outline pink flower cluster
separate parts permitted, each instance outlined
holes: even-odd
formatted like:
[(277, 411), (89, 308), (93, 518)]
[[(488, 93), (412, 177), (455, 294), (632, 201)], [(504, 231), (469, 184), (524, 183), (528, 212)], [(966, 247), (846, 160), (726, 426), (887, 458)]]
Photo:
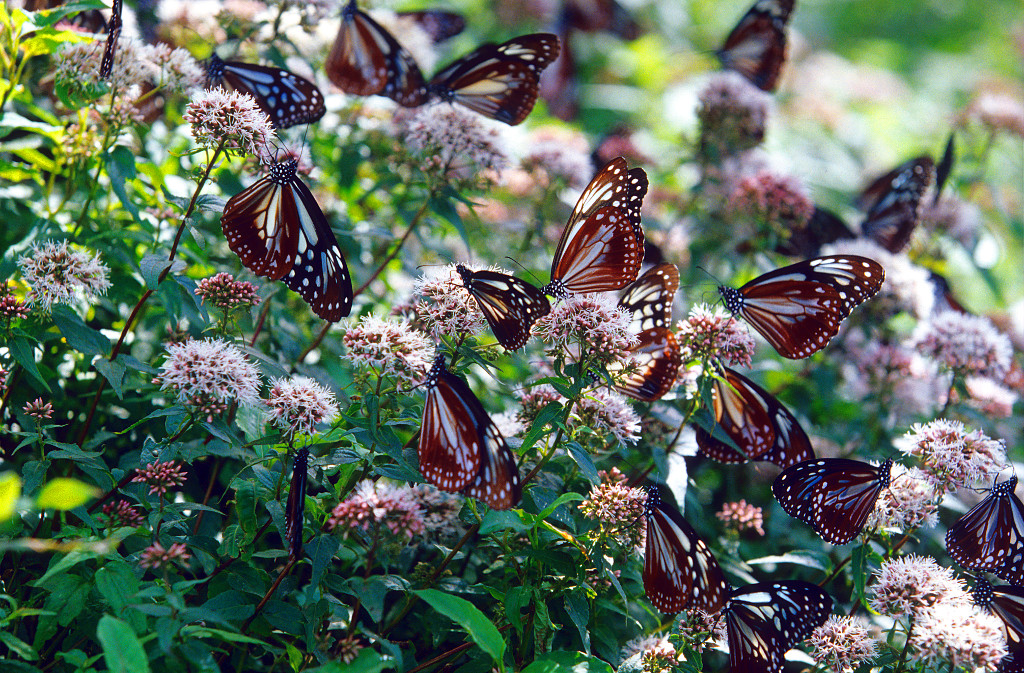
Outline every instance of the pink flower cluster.
[(333, 508), (327, 522), (328, 530), (340, 529), (345, 534), (354, 529), (359, 529), (369, 532), (385, 529), (395, 538), (408, 542), (425, 532), (425, 526), (422, 511), (415, 493), (409, 486), (394, 486), (382, 481), (365, 480), (357, 484), (351, 496)]
[(166, 549), (158, 542), (155, 542), (141, 552), (139, 563), (140, 567), (144, 568), (157, 569), (163, 568), (175, 562), (183, 564), (191, 558), (184, 543), (175, 543)]
[(230, 273), (219, 273), (213, 276), (199, 281), (194, 292), (204, 301), (222, 309), (254, 306), (260, 299), (255, 285), (245, 281), (236, 281)]
[(275, 137), (275, 129), (269, 118), (248, 93), (230, 92), (218, 87), (213, 89), (200, 91), (193, 95), (182, 118), (191, 125), (191, 132), (197, 143), (208, 149), (214, 149), (222, 145), (227, 149), (255, 156), (263, 156), (267, 154)]
[(254, 406), (258, 399), (258, 390), (261, 384), (259, 372), (239, 347), (220, 339), (190, 339), (182, 343), (173, 343), (166, 346), (168, 356), (154, 382), (161, 384), (161, 389), (174, 392), (179, 403), (194, 409), (210, 421), (214, 415), (222, 412), (235, 402), (245, 406)]
[(136, 476), (131, 479), (133, 483), (146, 483), (150, 485), (149, 493), (164, 496), (171, 490), (184, 484), (186, 475), (182, 465), (174, 461), (149, 463), (145, 468), (138, 469)]
[(915, 424), (905, 436), (896, 442), (897, 448), (905, 454), (915, 456), (922, 461), (925, 470), (945, 488), (969, 487), (980, 481), (985, 480), (1002, 469), (1007, 464), (1004, 442), (991, 439), (979, 430), (968, 431), (961, 422), (942, 419), (938, 419), (925, 424)]
[(755, 347), (755, 342), (750, 332), (721, 306), (717, 306), (713, 309), (705, 304), (698, 304), (692, 308), (687, 318), (678, 322), (676, 336), (679, 343), (684, 361), (698, 360), (705, 363), (716, 359), (729, 366), (750, 366)]
[(701, 126), (701, 154), (708, 160), (719, 161), (724, 157), (748, 150), (760, 145), (764, 138), (765, 128), (772, 97), (759, 89), (737, 73), (726, 71), (714, 75), (699, 96), (700, 103), (697, 113)]
[(291, 436), (297, 434), (313, 435), (317, 425), (331, 422), (337, 417), (339, 410), (333, 393), (315, 381), (303, 376), (272, 380), (268, 399), (264, 401), (275, 424)]
[(25, 414), (34, 418), (40, 421), (52, 419), (53, 409), (51, 402), (44, 402), (40, 396), (36, 400), (26, 403), (22, 409)]
[(0, 284), (0, 316), (9, 321), (16, 319), (21, 319), (27, 317), (30, 311), (28, 306), (14, 295), (11, 287), (8, 283), (4, 282)]
[(578, 506), (584, 516), (607, 525), (616, 541), (627, 547), (639, 547), (644, 537), (644, 528), (641, 524), (641, 517), (644, 512), (647, 496), (643, 489), (628, 487), (626, 478), (616, 467), (611, 470), (598, 472), (601, 483), (593, 488), (587, 498)]
[(976, 375), (1002, 378), (1009, 369), (1012, 356), (1012, 344), (1007, 336), (999, 332), (988, 318), (965, 314), (950, 310), (935, 314), (930, 320), (920, 323), (914, 333), (913, 342), (918, 351), (932, 358), (959, 375)]
[(108, 279), (109, 269), (100, 259), (99, 255), (71, 248), (68, 241), (55, 242), (50, 241), (41, 245), (34, 244), (30, 252), (17, 260), (24, 281), (30, 286), (29, 303), (38, 306), (44, 311), (50, 311), (53, 304), (72, 304), (76, 296), (87, 298), (104, 295), (111, 284)]
[(877, 645), (870, 635), (863, 619), (854, 617), (831, 615), (822, 626), (817, 627), (807, 639), (813, 650), (812, 655), (817, 662), (837, 673), (850, 673), (862, 664), (873, 660), (877, 653)]
[(941, 487), (934, 477), (918, 468), (907, 468), (899, 464), (893, 464), (889, 488), (883, 489), (865, 525), (865, 529), (896, 529), (902, 532), (911, 531), (921, 527), (932, 527), (936, 525), (938, 505), (943, 492)]
[(732, 220), (751, 220), (760, 225), (756, 232), (762, 235), (771, 234), (786, 239), (791, 231), (806, 228), (814, 209), (814, 205), (801, 185), (794, 178), (769, 171), (761, 171), (742, 179), (732, 192), (726, 205), (726, 211)]
[(145, 518), (142, 512), (136, 506), (130, 505), (126, 500), (116, 500), (108, 503), (104, 505), (101, 511), (107, 519), (107, 525), (112, 528), (123, 527), (137, 527), (141, 525), (145, 522)]
[[(449, 265), (444, 267), (428, 269), (414, 284), (412, 304), (410, 308), (418, 323), (425, 330), (436, 336), (448, 336), (457, 338), (480, 334), (487, 327), (487, 322), (476, 301), (465, 287), (455, 265)], [(479, 266), (467, 264), (466, 267), (473, 271), (481, 270)], [(509, 271), (492, 266), (490, 270), (507, 273)]]
[(548, 314), (537, 321), (533, 329), (536, 335), (573, 359), (579, 359), (581, 353), (586, 353), (589, 363), (607, 365), (627, 358), (629, 349), (638, 342), (635, 336), (630, 333), (631, 317), (628, 312), (619, 306), (615, 296), (607, 294), (573, 294), (563, 300), (555, 302)]
[(492, 179), (510, 163), (498, 126), (489, 124), (482, 116), (469, 112), (457, 106), (445, 104), (436, 104), (422, 107), (414, 113), (408, 124), (405, 142), (420, 161), (420, 167), (425, 173), (436, 175), (444, 180), (474, 183)]
[(407, 322), (391, 318), (381, 318), (369, 315), (360, 319), (358, 323), (348, 328), (342, 338), (347, 349), (349, 359), (358, 365), (370, 367), (382, 376), (394, 378), (401, 384), (412, 384), (422, 379), (431, 366), (433, 359), (433, 345), (427, 334), (411, 328)]
[(724, 504), (722, 510), (716, 513), (716, 518), (728, 528), (733, 530), (738, 534), (750, 529), (760, 536), (764, 536), (762, 508), (746, 503), (745, 498), (737, 502), (729, 502)]

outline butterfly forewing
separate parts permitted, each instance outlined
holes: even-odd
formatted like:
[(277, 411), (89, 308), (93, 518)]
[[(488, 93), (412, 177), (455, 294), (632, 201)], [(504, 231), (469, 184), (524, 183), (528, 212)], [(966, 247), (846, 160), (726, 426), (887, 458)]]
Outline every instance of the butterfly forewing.
[(391, 98), (403, 106), (412, 107), (424, 104), (429, 97), (424, 76), (411, 54), (386, 30), (368, 15), (357, 8), (354, 0), (343, 9), (341, 26), (325, 64), (325, 69), (331, 82), (347, 93), (365, 96), (377, 94)]
[(276, 280), (281, 279), (294, 291), (300, 294), (318, 316), (333, 322), (350, 313), (353, 297), (352, 284), (348, 269), (329, 224), (308, 188), (296, 175), (297, 161), (291, 160), (273, 166), (269, 174), (230, 199), (225, 206), (221, 222), (229, 247), (238, 255), (244, 265), (256, 274)]
[(976, 605), (999, 617), (1004, 624), (1006, 637), (1007, 649), (1010, 653), (1017, 654), (1024, 653), (1024, 587), (1006, 585), (992, 586), (985, 578), (978, 577), (972, 592), (972, 597)]
[(630, 373), (623, 372), (621, 365), (608, 367), (615, 380), (615, 389), (634, 399), (647, 402), (658, 400), (673, 388), (682, 359), (678, 343), (674, 335), (668, 328), (649, 328), (638, 335), (638, 344), (629, 350), (637, 367)]
[(486, 44), (454, 62), (437, 74), (429, 84), (430, 92), (444, 101), (457, 102), (479, 113), (510, 125), (518, 125), (529, 115), (537, 98), (540, 73), (558, 57), (559, 43), (556, 35), (544, 33), (521, 36), (498, 45)]
[(726, 624), (731, 673), (782, 673), (785, 653), (808, 636), (816, 628), (827, 620), (832, 611), (833, 602), (830, 596), (815, 585), (801, 581), (784, 581), (780, 582), (753, 584), (734, 590), (725, 607)]
[(516, 350), (524, 346), (530, 336), (530, 330), (535, 321), (550, 312), (550, 304), (543, 291), (529, 283), (500, 272), (488, 270), (473, 271), (462, 265), (457, 265), (457, 270), (465, 287), (475, 298), (497, 339), (507, 350)]
[(786, 54), (786, 42), (785, 27), (794, 5), (794, 0), (759, 0), (742, 18), (730, 33), (721, 49), (716, 54), (724, 67), (739, 73), (756, 86), (765, 91), (771, 91), (775, 89)]
[(122, 26), (122, 0), (113, 0), (111, 17), (107, 25), (107, 34), (99, 72), (99, 79), (106, 79), (111, 76)]
[(638, 333), (646, 330), (670, 327), (674, 296), (679, 284), (679, 275), (677, 267), (673, 264), (664, 263), (651, 268), (633, 283), (626, 288), (619, 302), (619, 306), (629, 311), (633, 318), (631, 332)]
[(275, 67), (222, 60), (214, 53), (210, 58), (207, 68), (207, 87), (223, 85), (230, 89), (251, 95), (277, 128), (288, 128), (295, 125), (311, 123), (320, 119), (326, 112), (323, 94), (313, 83), (287, 70)]
[(719, 565), (704, 541), (675, 509), (661, 500), (656, 488), (652, 487), (649, 491), (645, 512), (647, 523), (643, 579), (646, 596), (658, 610), (665, 613), (676, 613), (688, 607), (697, 608), (711, 615), (716, 613), (724, 607), (729, 586)]
[(874, 507), (881, 491), (889, 485), (892, 461), (887, 459), (880, 467), (856, 460), (833, 458), (806, 461), (787, 468), (773, 481), (772, 490), (779, 503), (787, 513), (813, 527), (824, 540), (837, 545), (847, 544), (859, 535)]
[(917, 224), (921, 199), (935, 177), (934, 161), (929, 157), (923, 156), (905, 163), (871, 183), (862, 193), (857, 204), (866, 211), (865, 219), (861, 226), (862, 232), (890, 252), (899, 253), (906, 247)]
[(711, 433), (698, 426), (696, 430), (698, 446), (704, 454), (719, 462), (728, 463), (742, 463), (752, 459), (759, 459), (772, 448), (775, 441), (775, 431), (769, 403), (769, 395), (751, 381), (733, 370), (725, 368), (722, 377), (713, 380), (711, 388), (713, 412), (716, 423), (729, 438), (740, 448), (741, 452), (714, 438)]
[(521, 483), (515, 457), (508, 445), (490, 418), (483, 433), (485, 449), (481, 459), (481, 469), (478, 475), (466, 488), (465, 494), (486, 502), (492, 509), (507, 510), (519, 503), (522, 494)]
[(967, 569), (992, 571), (1007, 579), (1004, 575), (1020, 575), (1016, 568), (1024, 551), (1024, 506), (1014, 493), (1018, 478), (1014, 476), (1004, 482), (994, 484), (988, 496), (981, 502), (961, 517), (948, 531), (946, 537), (947, 551), (956, 563)]
[(286, 507), (286, 535), (289, 546), (289, 553), (292, 558), (299, 558), (302, 552), (305, 498), (308, 475), (308, 467), (309, 451), (304, 447), (297, 451), (294, 459), (293, 470)]

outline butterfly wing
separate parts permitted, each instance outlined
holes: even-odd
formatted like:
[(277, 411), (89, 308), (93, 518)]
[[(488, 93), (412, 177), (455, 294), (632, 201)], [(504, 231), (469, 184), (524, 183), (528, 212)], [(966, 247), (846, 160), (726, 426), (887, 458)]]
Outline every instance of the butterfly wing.
[(638, 344), (631, 349), (631, 353), (638, 366), (630, 373), (621, 373), (621, 366), (608, 367), (615, 380), (615, 389), (621, 393), (634, 399), (647, 402), (658, 400), (673, 388), (682, 360), (680, 350), (674, 335), (668, 328), (656, 327), (641, 332), (638, 336)]
[(964, 568), (975, 570), (1007, 571), (1013, 564), (1007, 567), (1007, 563), (1020, 556), (1019, 552), (1024, 546), (1024, 506), (1014, 493), (1017, 482), (1016, 476), (1006, 481), (995, 484), (986, 498), (960, 518), (948, 531), (946, 537), (947, 551), (955, 562)]
[(411, 54), (385, 29), (368, 15), (358, 9), (354, 0), (343, 9), (341, 26), (325, 64), (325, 69), (330, 81), (347, 93), (365, 96), (378, 94), (393, 99), (402, 106), (413, 107), (424, 104), (429, 98), (424, 76)]
[(457, 270), (465, 287), (475, 298), (497, 339), (508, 350), (516, 350), (524, 346), (530, 336), (530, 330), (535, 321), (550, 312), (550, 304), (545, 294), (538, 287), (507, 274), (488, 270), (472, 271), (459, 264)]
[(112, 72), (118, 43), (122, 27), (122, 0), (113, 0), (111, 17), (107, 25), (107, 34), (99, 72), (99, 79), (106, 79), (110, 77)]
[(662, 501), (655, 486), (650, 488), (645, 513), (647, 523), (643, 577), (643, 582), (648, 600), (662, 613), (676, 613), (688, 607), (700, 609), (709, 614), (715, 614), (724, 607), (729, 586), (719, 565), (707, 546), (678, 511)]
[(558, 57), (559, 43), (556, 35), (544, 33), (521, 36), (498, 45), (486, 44), (454, 62), (436, 75), (429, 84), (429, 91), (446, 102), (457, 102), (480, 114), (511, 125), (518, 125), (528, 116), (537, 98), (540, 72)]
[(276, 280), (281, 279), (294, 291), (301, 295), (315, 313), (323, 319), (334, 322), (350, 313), (353, 299), (351, 277), (330, 225), (309, 189), (296, 175), (297, 161), (291, 160), (272, 167), (271, 173), (230, 199), (225, 206), (221, 222), (229, 246), (253, 273)]
[(805, 228), (791, 230), (789, 237), (776, 247), (776, 251), (786, 255), (805, 258), (818, 255), (822, 246), (842, 239), (852, 240), (858, 237), (841, 218), (830, 210), (816, 206)]
[(715, 421), (725, 434), (740, 448), (741, 452), (721, 441), (699, 426), (695, 427), (697, 445), (705, 455), (721, 463), (742, 463), (752, 459), (759, 459), (772, 448), (775, 442), (775, 429), (770, 410), (770, 395), (751, 381), (734, 370), (725, 368), (722, 377), (714, 379), (711, 386), (712, 404)]
[(566, 0), (565, 7), (568, 23), (573, 29), (585, 32), (593, 32), (604, 31), (609, 32), (624, 40), (636, 40), (642, 32), (640, 27), (630, 13), (620, 4), (615, 0)]
[(302, 552), (305, 498), (308, 475), (308, 468), (309, 450), (304, 447), (297, 451), (294, 459), (293, 470), (286, 507), (286, 535), (289, 545), (289, 555), (294, 559), (300, 558)]
[(754, 5), (741, 19), (727, 37), (723, 47), (715, 53), (724, 67), (739, 73), (762, 90), (771, 91), (775, 89), (786, 54), (786, 42), (785, 27), (794, 5), (794, 0), (758, 0)]
[(627, 287), (619, 301), (619, 306), (629, 311), (633, 318), (631, 330), (637, 333), (647, 330), (670, 327), (674, 296), (679, 284), (679, 273), (675, 264), (664, 263), (651, 268), (633, 283)]
[(733, 591), (725, 607), (726, 624), (731, 673), (782, 673), (785, 653), (827, 620), (832, 611), (833, 602), (830, 596), (815, 585), (801, 581), (781, 581), (783, 582), (751, 584)]
[(570, 237), (563, 236), (563, 241), (560, 245), (561, 254), (556, 253), (552, 267), (552, 281), (545, 291), (556, 296), (563, 296), (565, 292), (580, 293), (619, 290), (635, 280), (643, 261), (643, 247), (638, 243), (628, 218), (621, 210), (612, 206), (606, 206), (599, 209), (576, 227), (572, 227), (574, 234)]
[(998, 616), (1004, 624), (1008, 651), (1013, 654), (1018, 654), (1024, 652), (1024, 587), (1007, 585), (993, 586), (984, 578), (978, 577), (972, 592), (972, 597), (976, 605)]
[(466, 26), (466, 18), (461, 14), (454, 12), (439, 10), (422, 10), (420, 11), (403, 11), (397, 13), (399, 17), (408, 17), (414, 20), (430, 37), (435, 44), (445, 41), (463, 32)]
[(838, 331), (841, 323), (854, 308), (876, 294), (884, 279), (884, 270), (877, 262), (863, 257), (848, 255), (836, 255), (810, 259), (769, 272), (746, 284), (738, 290), (726, 287), (719, 288), (728, 310), (740, 315), (766, 339), (784, 357), (795, 359), (807, 357), (825, 347)]
[(880, 467), (854, 460), (834, 458), (806, 461), (787, 468), (775, 480), (772, 486), (773, 493), (781, 506), (790, 515), (813, 527), (824, 540), (837, 545), (847, 544), (859, 534), (873, 509), (881, 490), (889, 485), (892, 460), (887, 460)]
[(459, 492), (466, 488), (480, 472), (484, 450), (481, 419), (487, 415), (479, 401), (464, 380), (448, 371), (441, 354), (428, 374), (425, 385), (428, 391), (424, 408), (418, 448), (420, 469), (426, 480), (446, 492)]
[(241, 92), (250, 93), (277, 129), (282, 129), (301, 124), (307, 124), (319, 120), (326, 112), (323, 94), (315, 84), (287, 70), (279, 68), (231, 61), (224, 63), (223, 80), (229, 87)]
[(522, 494), (521, 483), (515, 456), (491, 419), (485, 416), (481, 421), (486, 421), (482, 430), (484, 449), (481, 456), (481, 468), (479, 474), (466, 488), (465, 494), (485, 502), (493, 509), (508, 510), (520, 502)]
[(917, 224), (921, 199), (935, 176), (934, 162), (930, 157), (922, 156), (907, 162), (871, 183), (862, 193), (857, 204), (867, 212), (861, 227), (863, 233), (890, 252), (898, 253), (906, 247)]

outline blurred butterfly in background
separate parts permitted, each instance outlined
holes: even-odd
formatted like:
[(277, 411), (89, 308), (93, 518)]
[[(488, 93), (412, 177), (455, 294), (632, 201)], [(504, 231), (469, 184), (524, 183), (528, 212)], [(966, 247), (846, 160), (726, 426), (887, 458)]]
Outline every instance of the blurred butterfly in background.
[(729, 651), (731, 673), (782, 673), (787, 652), (825, 622), (832, 612), (833, 599), (815, 584), (793, 580), (768, 583), (751, 584), (732, 591), (724, 610)]
[(650, 486), (644, 512), (647, 521), (643, 578), (646, 596), (653, 606), (663, 613), (675, 613), (689, 607), (699, 609), (710, 615), (717, 613), (724, 607), (730, 588), (719, 565), (706, 544), (677, 510), (662, 500), (656, 486)]
[(570, 293), (602, 292), (622, 289), (636, 279), (643, 261), (644, 237), (640, 222), (640, 209), (649, 184), (645, 172), (640, 168), (628, 169), (625, 160), (620, 157), (613, 160), (595, 176), (580, 197), (564, 229), (552, 262), (551, 282), (543, 288), (544, 293), (562, 299)]
[(960, 518), (948, 531), (945, 538), (947, 551), (953, 560), (965, 569), (989, 571), (1014, 584), (1024, 585), (1024, 505), (1016, 495), (1017, 477), (1012, 475), (1007, 481), (994, 483), (987, 497)]
[(341, 27), (325, 65), (329, 79), (344, 91), (358, 95), (384, 95), (407, 107), (420, 106), (433, 99), (460, 104), (478, 113), (510, 125), (517, 125), (527, 118), (536, 101), (540, 74), (559, 54), (559, 44), (556, 36), (549, 34), (533, 34), (517, 37), (499, 45), (485, 44), (443, 68), (428, 84), (411, 54), (384, 28), (356, 6), (353, 0), (343, 9)]
[(673, 388), (681, 361), (681, 354), (674, 334), (670, 328), (674, 296), (679, 284), (678, 268), (673, 264), (661, 264), (651, 268), (627, 288), (620, 299), (619, 306), (629, 311), (633, 317), (631, 332), (637, 335), (639, 342), (630, 351), (640, 367), (629, 374), (621, 373), (621, 367), (608, 368), (616, 379), (615, 389), (625, 395), (643, 401), (653, 401), (661, 398)]
[(214, 52), (207, 62), (206, 88), (222, 87), (251, 95), (276, 128), (282, 129), (301, 124), (307, 124), (319, 120), (326, 112), (323, 94), (313, 83), (285, 69), (233, 61), (224, 61)]
[(866, 213), (861, 229), (863, 234), (890, 252), (899, 253), (908, 245), (919, 218), (921, 199), (935, 177), (934, 161), (929, 156), (921, 156), (904, 163), (870, 183), (862, 192), (856, 202), (857, 206)]
[(408, 18), (416, 22), (422, 30), (426, 32), (432, 42), (436, 44), (447, 40), (463, 32), (466, 26), (466, 20), (464, 16), (455, 12), (439, 10), (422, 10), (420, 11), (401, 11), (396, 13), (399, 18)]
[(111, 75), (113, 66), (116, 55), (116, 51), (123, 24), (122, 21), (122, 0), (113, 0), (111, 16), (106, 26), (107, 34), (99, 72), (99, 79), (108, 79)]
[(794, 5), (794, 0), (758, 0), (740, 20), (727, 37), (723, 46), (716, 53), (724, 68), (737, 72), (763, 91), (773, 91), (776, 87), (786, 53), (786, 38), (785, 29)]
[(723, 367), (722, 377), (713, 379), (711, 387), (712, 408), (716, 425), (739, 447), (740, 451), (718, 439), (700, 425), (694, 425), (697, 444), (703, 454), (723, 464), (742, 463), (752, 460), (768, 461), (785, 468), (816, 457), (808, 437), (794, 416), (773, 396), (734, 370)]
[(795, 359), (805, 358), (824, 348), (837, 333), (842, 322), (853, 309), (877, 293), (884, 281), (884, 270), (876, 261), (853, 255), (834, 255), (810, 259), (766, 273), (737, 289), (725, 286), (718, 288), (728, 310), (740, 316), (753, 327), (784, 357)]
[[(554, 29), (560, 44), (560, 51), (558, 56), (550, 66), (544, 70), (539, 79), (538, 88), (538, 96), (546, 101), (549, 114), (565, 121), (571, 121), (577, 118), (580, 107), (580, 84), (578, 74), (578, 66), (572, 44), (572, 34), (571, 19), (566, 8), (564, 8)], [(601, 162), (601, 167), (607, 162)]]
[(494, 509), (508, 510), (521, 500), (521, 484), (514, 455), (497, 428), (465, 381), (447, 370), (444, 353), (435, 356), (435, 361), (424, 382), (427, 392), (420, 433), (418, 452), (421, 472), (426, 480), (445, 492), (462, 492), (485, 502)]
[[(1004, 625), (1008, 655), (1002, 660), (1005, 664), (1010, 656), (1024, 654), (1024, 587), (1007, 585), (993, 586), (984, 578), (978, 577), (971, 592), (973, 600), (976, 605), (1000, 618)], [(1001, 664), (998, 670), (1003, 671), (1007, 670)]]
[(826, 541), (836, 545), (847, 544), (859, 535), (874, 508), (881, 491), (889, 486), (893, 461), (889, 458), (879, 466), (851, 459), (829, 458), (803, 462), (785, 469), (775, 480), (771, 488), (778, 502), (789, 515), (811, 526)]
[(304, 521), (305, 498), (308, 476), (308, 466), (309, 452), (307, 448), (303, 447), (296, 452), (293, 463), (293, 470), (286, 507), (286, 535), (289, 547), (289, 556), (293, 559), (298, 559), (302, 552)]
[(563, 8), (567, 23), (570, 28), (583, 32), (607, 32), (625, 40), (634, 40), (640, 37), (643, 31), (630, 12), (615, 0), (565, 0)]
[(330, 225), (309, 189), (297, 176), (298, 161), (293, 159), (272, 166), (269, 174), (234, 196), (226, 203), (221, 219), (221, 225), (229, 246), (247, 268), (257, 275), (284, 282), (291, 289), (301, 295), (316, 315), (333, 323), (350, 314), (353, 300), (351, 277)]
[(550, 312), (550, 304), (545, 293), (533, 285), (505, 273), (489, 270), (473, 271), (460, 264), (455, 267), (463, 285), (476, 300), (499, 343), (507, 350), (517, 350), (525, 345), (530, 336), (532, 326), (537, 320)]

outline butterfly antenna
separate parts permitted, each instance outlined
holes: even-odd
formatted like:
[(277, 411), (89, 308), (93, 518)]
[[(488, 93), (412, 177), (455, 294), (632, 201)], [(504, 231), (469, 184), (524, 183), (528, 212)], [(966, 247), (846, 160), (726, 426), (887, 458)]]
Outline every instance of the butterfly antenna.
[(524, 266), (516, 260), (509, 256), (506, 256), (506, 258), (515, 265), (522, 269), (522, 270), (537, 282), (535, 283), (542, 286), (542, 282), (536, 276), (533, 272), (529, 270)]

